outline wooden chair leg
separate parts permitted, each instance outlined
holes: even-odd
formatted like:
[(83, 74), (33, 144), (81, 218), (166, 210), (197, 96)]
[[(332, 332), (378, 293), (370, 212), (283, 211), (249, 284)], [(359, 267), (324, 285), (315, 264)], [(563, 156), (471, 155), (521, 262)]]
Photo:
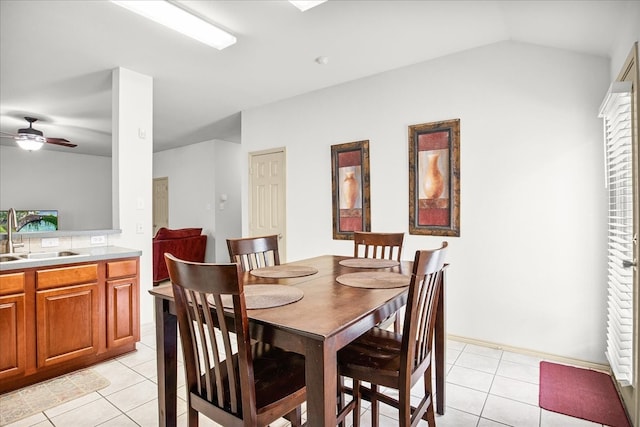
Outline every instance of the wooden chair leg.
[(361, 398), (360, 381), (353, 379), (353, 397), (355, 405), (353, 412), (353, 427), (360, 427), (361, 409)]
[(432, 398), (427, 410), (426, 413), (428, 427), (434, 427), (436, 426), (435, 419), (434, 407), (433, 402), (433, 398)]
[(302, 411), (300, 406), (298, 406), (298, 407), (284, 416), (284, 418), (291, 422), (291, 427), (301, 427), (302, 425)]
[(377, 398), (378, 386), (374, 384), (371, 384), (371, 416), (372, 424), (371, 422), (372, 427), (379, 427), (379, 410)]
[(199, 427), (199, 415), (198, 411), (193, 408), (189, 406), (187, 417), (188, 417), (187, 422), (188, 427)]
[[(345, 407), (346, 403), (344, 389), (344, 377), (338, 374), (337, 389), (337, 402), (338, 406), (337, 410), (339, 414)], [(338, 427), (346, 427), (346, 423), (343, 421), (338, 424)]]

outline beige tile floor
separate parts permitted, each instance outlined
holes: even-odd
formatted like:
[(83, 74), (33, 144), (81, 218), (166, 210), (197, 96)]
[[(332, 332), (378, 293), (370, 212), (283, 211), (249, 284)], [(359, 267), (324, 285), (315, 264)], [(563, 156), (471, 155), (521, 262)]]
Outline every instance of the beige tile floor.
[[(585, 426), (597, 427), (602, 425), (546, 411), (538, 406), (539, 359), (525, 355), (449, 340), (447, 355), (447, 408), (445, 416), (436, 416), (437, 427), (580, 427)], [(155, 332), (153, 324), (145, 324), (141, 329), (141, 339), (136, 352), (93, 367), (112, 383), (108, 387), (19, 421), (9, 426), (55, 426), (60, 427), (109, 426), (118, 427), (137, 426), (150, 427), (158, 425), (155, 348)], [(397, 426), (397, 415), (392, 408), (382, 404), (380, 422), (383, 427)], [(178, 400), (178, 426), (186, 426), (186, 405), (183, 399)], [(179, 369), (179, 396), (184, 396), (184, 379), (181, 363)], [(367, 407), (363, 407), (362, 426), (370, 426), (370, 413)], [(205, 427), (218, 425), (201, 417), (201, 425)], [(288, 422), (275, 423), (273, 427), (285, 427)], [(426, 422), (422, 421), (420, 426), (426, 426)], [(420, 385), (413, 390), (421, 390)]]

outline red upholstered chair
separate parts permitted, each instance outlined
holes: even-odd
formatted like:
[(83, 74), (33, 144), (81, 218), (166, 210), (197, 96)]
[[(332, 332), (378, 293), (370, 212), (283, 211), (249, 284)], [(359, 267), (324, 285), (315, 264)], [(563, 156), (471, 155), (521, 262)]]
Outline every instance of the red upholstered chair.
[(153, 250), (153, 282), (155, 286), (160, 281), (168, 280), (169, 276), (164, 256), (165, 253), (170, 253), (179, 258), (184, 260), (196, 262), (204, 262), (207, 240), (207, 236), (201, 234), (203, 228), (186, 228), (173, 230), (162, 227), (157, 232), (152, 244)]

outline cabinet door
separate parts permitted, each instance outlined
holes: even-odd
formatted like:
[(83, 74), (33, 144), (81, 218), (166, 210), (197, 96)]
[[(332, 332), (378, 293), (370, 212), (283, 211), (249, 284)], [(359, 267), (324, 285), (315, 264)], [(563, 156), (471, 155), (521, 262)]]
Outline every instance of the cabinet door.
[(0, 297), (0, 342), (2, 348), (0, 352), (0, 380), (15, 375), (22, 374), (25, 370), (26, 362), (25, 299), (24, 294)]
[(138, 288), (137, 277), (133, 277), (116, 280), (108, 280), (106, 288), (107, 292), (107, 347), (110, 348), (139, 341)]
[(36, 292), (37, 324), (37, 358), (39, 367), (49, 366), (79, 357), (96, 354), (99, 343), (99, 300), (97, 283), (66, 287), (40, 291)]

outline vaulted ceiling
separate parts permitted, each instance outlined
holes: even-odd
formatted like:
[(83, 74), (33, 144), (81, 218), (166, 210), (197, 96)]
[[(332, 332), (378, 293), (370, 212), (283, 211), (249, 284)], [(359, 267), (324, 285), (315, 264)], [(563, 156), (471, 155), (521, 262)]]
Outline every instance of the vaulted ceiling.
[[(250, 0), (236, 1), (178, 1), (181, 6), (228, 30), (237, 37), (237, 44), (219, 51), (151, 22), (106, 0), (82, 1), (40, 1), (0, 0), (0, 131), (11, 133), (25, 126), (24, 115), (41, 119), (35, 126), (50, 137), (64, 137), (79, 145), (73, 149), (47, 145), (46, 149), (109, 156), (111, 152), (111, 70), (119, 66), (154, 77), (154, 151), (215, 139), (240, 142), (240, 111), (422, 61), (505, 40), (513, 40), (608, 57), (621, 22), (638, 18), (635, 1), (469, 1), (331, 0), (303, 13), (286, 1)], [(326, 55), (328, 63), (321, 65), (314, 59)], [(11, 139), (1, 138), (2, 145), (14, 144)]]

